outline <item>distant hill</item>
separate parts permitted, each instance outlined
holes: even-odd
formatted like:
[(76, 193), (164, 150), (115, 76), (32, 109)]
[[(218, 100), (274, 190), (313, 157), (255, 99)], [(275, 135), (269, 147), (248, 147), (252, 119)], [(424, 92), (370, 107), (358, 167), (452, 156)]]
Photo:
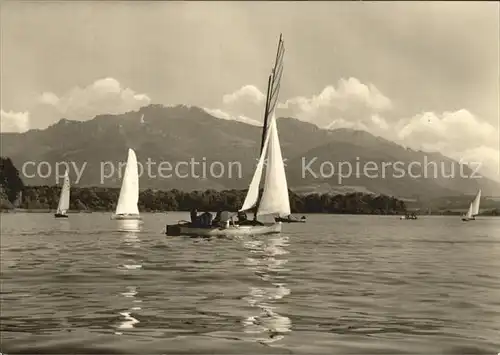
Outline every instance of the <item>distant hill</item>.
[[(118, 163), (126, 160), (127, 148), (132, 148), (136, 151), (138, 159), (146, 169), (140, 180), (140, 187), (167, 190), (173, 188), (186, 191), (212, 189), (247, 189), (260, 150), (261, 128), (240, 122), (218, 119), (198, 107), (150, 105), (137, 111), (119, 115), (101, 115), (89, 121), (80, 122), (63, 119), (44, 130), (33, 130), (23, 133), (1, 133), (2, 154), (11, 158), (27, 185), (55, 185), (55, 177), (26, 176), (21, 169), (26, 161), (37, 163), (47, 161), (53, 168), (58, 161), (74, 162), (80, 168), (87, 162), (78, 186), (101, 186), (101, 167), (109, 167), (111, 163), (118, 169)], [(483, 195), (500, 195), (500, 185), (488, 179), (448, 178), (394, 178), (390, 169), (385, 172), (390, 176), (369, 179), (363, 172), (357, 177), (346, 178), (339, 185), (336, 174), (329, 178), (315, 178), (309, 174), (302, 176), (303, 159), (308, 160), (318, 157), (313, 167), (317, 172), (322, 161), (349, 161), (354, 168), (357, 162), (373, 161), (379, 163), (400, 161), (406, 166), (413, 161), (424, 162), (424, 157), (444, 164), (447, 169), (456, 162), (439, 154), (414, 151), (365, 132), (343, 129), (331, 131), (291, 118), (279, 118), (278, 123), (279, 137), (286, 163), (289, 187), (295, 191), (304, 193), (317, 192), (344, 192), (361, 191), (386, 194), (401, 197), (424, 198), (475, 193), (479, 187), (483, 189)], [(192, 159), (209, 164), (215, 161), (222, 162), (226, 171), (220, 178), (212, 176), (207, 168), (206, 178), (192, 177), (203, 173), (200, 165), (192, 171), (189, 165), (179, 166), (178, 173), (187, 177), (158, 177), (158, 164), (163, 161), (169, 162), (174, 169), (177, 162), (188, 162)], [(116, 171), (114, 175), (103, 180), (103, 187), (119, 187), (120, 177)], [(157, 164), (150, 164), (150, 169), (157, 177), (147, 177), (148, 158)], [(74, 184), (76, 177), (75, 170), (71, 168), (70, 177)], [(27, 167), (27, 175), (33, 174), (35, 170), (33, 165)], [(233, 163), (230, 177), (228, 169), (230, 162), (239, 162), (240, 172), (237, 164)], [(219, 173), (221, 166), (214, 166), (213, 174)], [(163, 169), (167, 168), (169, 164), (163, 163)], [(470, 175), (470, 169), (463, 170)]]
[[(474, 176), (472, 171), (466, 166), (462, 166), (464, 178), (460, 176), (460, 167), (457, 162), (438, 153), (426, 153), (405, 148), (382, 138), (374, 136), (364, 131), (355, 131), (347, 129), (339, 129), (331, 132), (330, 142), (306, 151), (302, 156), (291, 161), (288, 176), (294, 183), (295, 190), (306, 192), (310, 190), (323, 192), (344, 190), (350, 186), (369, 191), (397, 196), (425, 199), (441, 196), (449, 196), (467, 194), (475, 194), (479, 188), (483, 189), (483, 194), (490, 195), (498, 194), (499, 184), (486, 178), (474, 179), (467, 176)], [(336, 171), (334, 176), (329, 177), (331, 170), (326, 163), (325, 170), (328, 178), (315, 177), (302, 167), (301, 161), (309, 162), (316, 158), (315, 162), (311, 166), (314, 173), (318, 174), (321, 163), (326, 161), (339, 162), (349, 162), (352, 169), (352, 174), (339, 180), (339, 176), (343, 171), (345, 176), (349, 171), (349, 166), (345, 166), (341, 171)], [(380, 170), (370, 170), (370, 162), (374, 162)], [(383, 163), (397, 163), (396, 168), (388, 165), (384, 170)], [(357, 162), (359, 167), (357, 176), (356, 169)], [(305, 170), (306, 179), (302, 178)], [(418, 163), (411, 166), (412, 162)], [(337, 165), (333, 166), (338, 170)]]

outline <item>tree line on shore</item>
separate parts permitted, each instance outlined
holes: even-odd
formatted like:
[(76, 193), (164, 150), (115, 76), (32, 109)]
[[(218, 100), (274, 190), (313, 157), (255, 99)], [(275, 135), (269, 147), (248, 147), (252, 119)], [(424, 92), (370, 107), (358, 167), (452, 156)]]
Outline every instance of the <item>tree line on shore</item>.
[[(291, 213), (335, 213), (358, 214), (400, 214), (407, 210), (404, 202), (394, 197), (361, 193), (352, 193), (344, 195), (319, 194), (299, 195), (289, 190)], [(246, 195), (246, 190), (230, 190), (220, 191), (212, 190), (184, 192), (176, 189), (165, 191), (148, 189), (139, 192), (139, 207), (141, 211), (188, 211), (192, 209), (215, 211), (219, 210), (236, 211), (241, 207)], [(16, 208), (32, 210), (55, 210), (58, 204), (61, 188), (57, 186), (25, 186), (10, 158), (1, 157), (0, 162), (0, 210), (10, 210)], [(119, 195), (119, 188), (99, 187), (74, 187), (71, 190), (70, 210), (83, 211), (114, 211)]]
[[(404, 202), (393, 197), (360, 193), (354, 193), (343, 195), (314, 194), (304, 195), (299, 195), (289, 190), (291, 213), (335, 213), (358, 214), (401, 214), (407, 210)], [(139, 209), (146, 212), (163, 211), (188, 211), (194, 208), (201, 210), (215, 211), (219, 210), (236, 211), (241, 207), (246, 195), (246, 190), (228, 190), (220, 191), (212, 190), (185, 192), (177, 190), (164, 191), (147, 189), (139, 192)], [(72, 187), (70, 209), (84, 211), (114, 211), (119, 195), (119, 189), (102, 187)], [(26, 186), (22, 193), (22, 197), (18, 204), (18, 208), (35, 210), (44, 209), (56, 209), (59, 200), (60, 186)]]
[[(338, 194), (316, 194), (300, 195), (289, 190), (290, 204), (292, 213), (334, 213), (357, 214), (403, 214), (408, 210), (404, 201), (389, 196), (360, 193)], [(166, 191), (148, 189), (140, 192), (139, 201), (139, 207), (141, 211), (188, 211), (192, 209), (215, 211), (220, 210), (236, 211), (242, 206), (247, 190), (231, 190), (219, 191), (213, 190), (184, 192), (177, 189)], [(11, 210), (16, 208), (31, 210), (56, 210), (61, 190), (59, 186), (25, 186), (17, 170), (9, 158), (1, 157), (0, 162), (0, 210)], [(71, 202), (70, 209), (76, 211), (113, 211), (118, 200), (119, 188), (97, 187), (75, 187), (71, 188)], [(500, 209), (495, 208), (481, 213), (481, 215), (500, 216)], [(462, 213), (455, 211), (447, 210), (436, 213), (453, 215)]]

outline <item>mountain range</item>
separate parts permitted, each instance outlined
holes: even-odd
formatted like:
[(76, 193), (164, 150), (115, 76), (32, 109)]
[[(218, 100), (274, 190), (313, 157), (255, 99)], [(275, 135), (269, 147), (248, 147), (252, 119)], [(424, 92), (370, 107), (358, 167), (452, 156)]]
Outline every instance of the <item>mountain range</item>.
[[(80, 168), (86, 163), (77, 186), (120, 186), (119, 162), (125, 162), (128, 147), (134, 149), (145, 170), (140, 179), (140, 188), (192, 190), (215, 189), (244, 189), (248, 187), (259, 154), (262, 128), (242, 122), (217, 118), (199, 107), (150, 105), (139, 110), (118, 115), (100, 115), (89, 121), (73, 121), (65, 119), (43, 130), (31, 130), (24, 133), (4, 133), (0, 134), (2, 155), (10, 157), (21, 173), (23, 181), (29, 185), (52, 185), (56, 183), (54, 172), (44, 178), (35, 173), (39, 163), (45, 161), (54, 169), (57, 162), (74, 162), (69, 171), (72, 184), (76, 184), (77, 176), (73, 166)], [(500, 184), (487, 178), (470, 178), (474, 170), (462, 165), (462, 175), (457, 162), (438, 153), (427, 153), (406, 148), (366, 132), (347, 129), (326, 130), (293, 118), (279, 118), (277, 122), (280, 142), (286, 165), (289, 188), (300, 193), (313, 193), (361, 191), (386, 194), (408, 199), (423, 199), (476, 193), (480, 187), (484, 196), (500, 195)], [(200, 162), (194, 169), (185, 163), (179, 164), (177, 176), (174, 172), (177, 162)], [(428, 177), (417, 177), (422, 171), (427, 162)], [(344, 162), (343, 177), (339, 180), (339, 162)], [(21, 168), (27, 162), (33, 162), (23, 173)], [(347, 177), (348, 165), (352, 165), (352, 175)], [(159, 174), (160, 162), (169, 162), (162, 164), (163, 178)], [(204, 176), (201, 162), (205, 162), (207, 168)], [(47, 175), (47, 165), (40, 171)], [(111, 176), (111, 164), (116, 172)], [(435, 172), (433, 161), (438, 166)], [(386, 165), (384, 175), (382, 163)], [(450, 176), (454, 168), (454, 177)]]

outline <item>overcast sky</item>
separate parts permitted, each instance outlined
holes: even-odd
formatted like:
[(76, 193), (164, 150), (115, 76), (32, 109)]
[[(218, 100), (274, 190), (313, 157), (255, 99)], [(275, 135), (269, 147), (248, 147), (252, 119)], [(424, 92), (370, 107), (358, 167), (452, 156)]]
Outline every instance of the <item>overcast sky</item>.
[(377, 2), (108, 2), (5, 2), (1, 3), (1, 88), (2, 132), (46, 127), (62, 117), (85, 120), (99, 113), (133, 110), (150, 103), (198, 105), (220, 117), (260, 120), (267, 76), (273, 63), (279, 32), (283, 33), (285, 41), (285, 70), (281, 87), (279, 115), (290, 115), (328, 128), (345, 127), (360, 128), (412, 147), (440, 151), (455, 158), (485, 160), (491, 171), (498, 172), (499, 147), (499, 2), (414, 2), (386, 3)]

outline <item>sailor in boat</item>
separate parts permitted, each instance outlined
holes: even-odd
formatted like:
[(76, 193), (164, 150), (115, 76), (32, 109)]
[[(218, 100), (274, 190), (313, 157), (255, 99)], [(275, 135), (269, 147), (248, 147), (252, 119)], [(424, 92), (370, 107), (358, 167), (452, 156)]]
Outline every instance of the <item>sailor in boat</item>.
[(222, 215), (222, 211), (218, 211), (216, 214), (216, 217), (213, 219), (212, 224), (213, 225), (215, 226), (220, 224)]
[(229, 216), (229, 212), (225, 211), (220, 211), (220, 210), (216, 213), (216, 217), (212, 220), (211, 226), (214, 227), (225, 227), (227, 223), (227, 222), (230, 218)]
[(193, 226), (197, 226), (198, 224), (198, 212), (196, 208), (190, 211), (190, 215), (191, 223)]
[(254, 211), (254, 216), (252, 220), (249, 220), (247, 214), (243, 211), (239, 211), (237, 215), (238, 219), (238, 224), (241, 225), (248, 225), (252, 226), (263, 225), (265, 224), (257, 220), (257, 213), (258, 212)]
[(236, 225), (233, 220), (233, 216), (230, 212), (224, 211), (217, 211), (215, 219), (210, 212), (206, 211), (203, 214), (197, 217), (197, 222), (195, 226), (199, 228), (229, 228), (230, 225)]
[(198, 215), (198, 212), (196, 208), (191, 210), (190, 215), (191, 222), (191, 226), (197, 228), (207, 228), (211, 226), (212, 224), (212, 219), (213, 217), (211, 213), (206, 210), (200, 215)]
[(219, 223), (219, 227), (224, 228), (228, 228), (231, 226), (236, 226), (237, 224), (234, 220), (234, 213), (231, 213), (227, 211), (222, 211), (224, 212), (221, 212)]
[(247, 215), (244, 211), (240, 211), (239, 213), (238, 211), (238, 222), (240, 223), (248, 221), (248, 219)]
[(257, 213), (254, 213), (254, 216), (252, 220), (249, 220), (247, 214), (243, 211), (239, 211), (237, 215), (239, 225), (250, 225), (255, 226), (259, 225), (263, 225), (265, 224), (257, 220)]
[(213, 217), (211, 213), (206, 210), (198, 217), (198, 219), (199, 223), (202, 228), (208, 228), (212, 226), (212, 221)]

